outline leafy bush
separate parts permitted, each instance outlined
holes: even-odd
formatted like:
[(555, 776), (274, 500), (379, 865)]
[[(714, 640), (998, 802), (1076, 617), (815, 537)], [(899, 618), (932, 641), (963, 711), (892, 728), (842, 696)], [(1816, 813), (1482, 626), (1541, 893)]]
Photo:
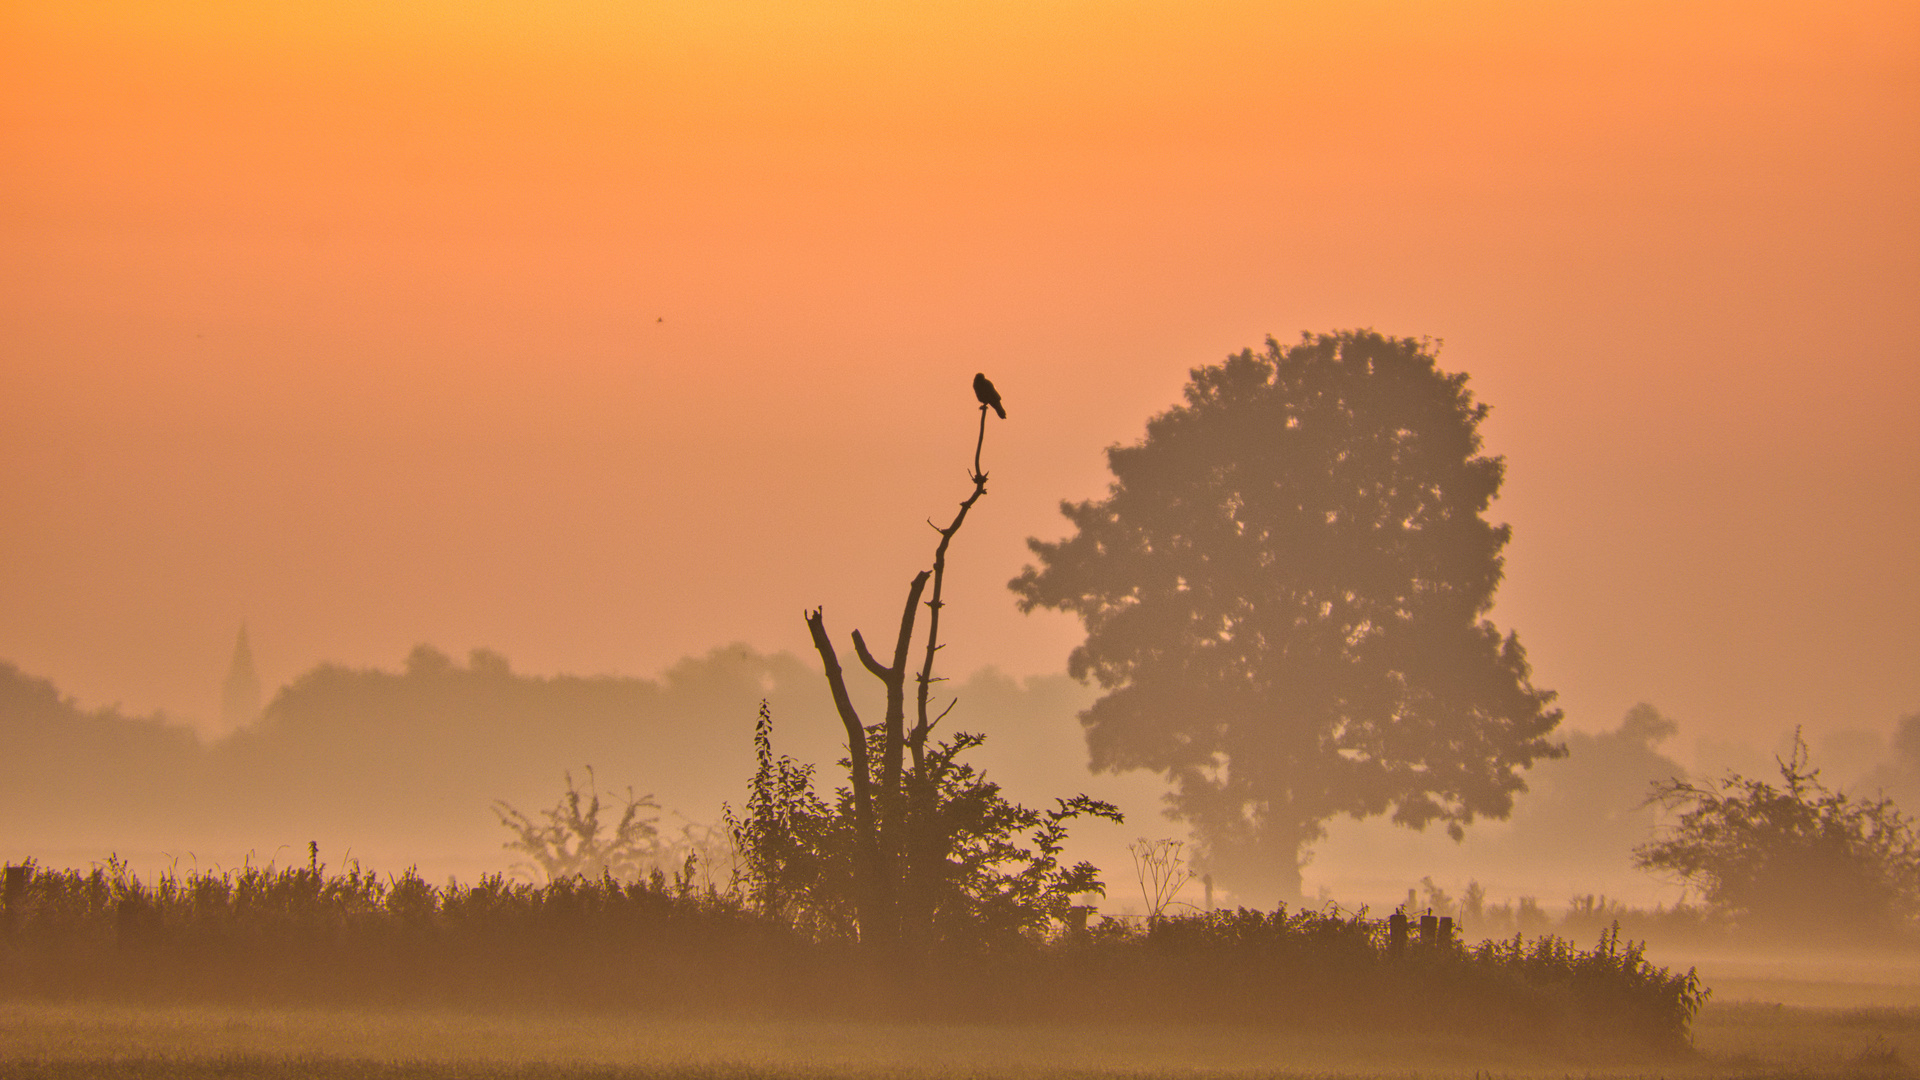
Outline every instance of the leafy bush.
[(1621, 944), (1620, 925), (1615, 923), (1602, 933), (1595, 948), (1584, 952), (1563, 939), (1550, 936), (1529, 941), (1518, 935), (1506, 942), (1484, 941), (1465, 955), (1484, 972), (1508, 973), (1528, 996), (1549, 998), (1580, 1010), (1601, 1031), (1611, 1028), (1653, 1045), (1677, 1047), (1689, 1043), (1691, 1024), (1709, 994), (1693, 968), (1681, 976), (1645, 960), (1643, 943)]
[(1675, 779), (1655, 786), (1652, 799), (1682, 814), (1659, 838), (1635, 849), (1635, 861), (1640, 867), (1668, 872), (1700, 891), (1709, 907), (1744, 928), (1782, 936), (1880, 940), (1911, 931), (1920, 912), (1920, 841), (1911, 822), (1888, 799), (1858, 800), (1826, 788), (1810, 764), (1806, 744), (1797, 731), (1790, 757), (1778, 761), (1783, 786), (1730, 773), (1715, 789)]
[(643, 811), (658, 809), (651, 796), (636, 796), (630, 786), (624, 796), (620, 819), (610, 830), (602, 820), (603, 807), (592, 768), (588, 766), (585, 792), (577, 786), (570, 772), (565, 773), (566, 790), (553, 807), (543, 811), (538, 822), (503, 800), (494, 802), (494, 812), (515, 837), (503, 846), (530, 858), (549, 882), (572, 876), (598, 877), (605, 874), (621, 880), (637, 880), (658, 866), (661, 845), (656, 815), (643, 815)]
[[(929, 746), (913, 774), (930, 778), (932, 788), (921, 827), (911, 834), (927, 846), (896, 862), (930, 900), (929, 947), (993, 944), (1043, 932), (1065, 918), (1074, 896), (1105, 891), (1096, 868), (1087, 862), (1063, 866), (1060, 860), (1070, 819), (1086, 815), (1119, 820), (1113, 806), (1082, 796), (1057, 801), (1053, 810), (1039, 811), (1008, 801), (997, 786), (958, 758), (984, 741), (980, 735), (963, 733)], [(763, 701), (754, 737), (758, 765), (742, 813), (726, 810), (726, 821), (739, 851), (746, 895), (757, 911), (818, 939), (853, 940), (858, 936), (856, 850), (861, 837), (850, 788), (840, 788), (830, 804), (814, 791), (812, 766), (772, 753), (772, 715)], [(877, 747), (884, 734), (877, 725), (868, 734)], [(870, 767), (877, 769), (883, 755), (869, 754)], [(897, 880), (888, 883), (904, 890), (910, 883)]]

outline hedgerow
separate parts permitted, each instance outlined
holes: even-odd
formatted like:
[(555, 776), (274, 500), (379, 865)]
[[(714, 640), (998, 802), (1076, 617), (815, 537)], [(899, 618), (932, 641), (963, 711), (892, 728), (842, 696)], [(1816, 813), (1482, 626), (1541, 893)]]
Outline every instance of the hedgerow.
[(428, 883), (412, 871), (385, 877), (358, 866), (331, 873), (313, 856), (307, 866), (166, 874), (147, 884), (115, 861), (86, 873), (33, 867), (7, 898), (0, 950), (0, 994), (82, 999), (225, 1000), (367, 1005), (414, 1003), (623, 1011), (686, 1011), (958, 1021), (1185, 1023), (1475, 1033), (1513, 1042), (1599, 1041), (1680, 1050), (1706, 992), (1695, 975), (1655, 967), (1613, 927), (1589, 950), (1555, 936), (1482, 943), (1390, 942), (1385, 922), (1354, 913), (1221, 911), (1131, 923), (1109, 918), (1090, 928), (943, 945), (940, 953), (904, 957), (800, 931), (717, 889), (694, 887), (691, 874), (632, 881), (571, 877), (538, 885), (489, 875), (470, 885)]

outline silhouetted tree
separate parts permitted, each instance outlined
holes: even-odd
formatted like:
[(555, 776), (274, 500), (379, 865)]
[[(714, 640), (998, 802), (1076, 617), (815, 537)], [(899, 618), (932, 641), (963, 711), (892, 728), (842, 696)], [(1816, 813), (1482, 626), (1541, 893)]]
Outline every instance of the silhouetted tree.
[(1699, 891), (1709, 906), (1749, 929), (1806, 938), (1881, 938), (1911, 927), (1920, 910), (1920, 841), (1910, 820), (1888, 799), (1856, 800), (1825, 788), (1809, 761), (1807, 746), (1797, 730), (1789, 757), (1777, 759), (1783, 786), (1730, 773), (1713, 788), (1676, 779), (1655, 783), (1650, 800), (1682, 814), (1659, 838), (1635, 849), (1635, 864), (1648, 870), (1666, 871)]
[(1634, 846), (1645, 841), (1657, 819), (1657, 811), (1646, 804), (1647, 784), (1651, 778), (1685, 776), (1685, 769), (1659, 749), (1679, 731), (1678, 724), (1648, 703), (1631, 706), (1616, 729), (1591, 732), (1562, 730), (1568, 754), (1559, 760), (1536, 764), (1527, 776), (1530, 792), (1516, 802), (1512, 828), (1497, 842), (1481, 850), (1483, 859), (1495, 850), (1555, 876), (1586, 877), (1597, 867), (1617, 867), (1628, 864)]
[(128, 821), (174, 829), (204, 806), (218, 802), (218, 790), (209, 774), (205, 748), (190, 729), (161, 713), (143, 717), (123, 714), (118, 706), (87, 710), (44, 678), (29, 675), (10, 662), (0, 661), (0, 814), (13, 844), (26, 841), (51, 847), (91, 845), (95, 837), (120, 835)]
[(1562, 752), (1546, 738), (1561, 718), (1549, 692), (1535, 689), (1521, 644), (1487, 620), (1510, 530), (1482, 518), (1503, 480), (1503, 459), (1483, 455), (1477, 427), (1488, 411), (1466, 388), (1466, 375), (1440, 371), (1426, 343), (1361, 331), (1306, 337), (1286, 350), (1274, 341), (1193, 371), (1183, 404), (1149, 421), (1145, 441), (1107, 451), (1114, 480), (1106, 499), (1061, 505), (1078, 532), (1061, 542), (1028, 541), (1039, 562), (1010, 583), (1024, 611), (1048, 606), (1079, 615), (1088, 637), (1071, 655), (1068, 670), (1108, 691), (1082, 716), (1094, 768), (1163, 770), (1172, 783), (1171, 812), (1194, 826), (1207, 868), (1242, 885), (1299, 896), (1301, 862), (1331, 816), (1383, 814), (1413, 829), (1443, 821), (1456, 840), (1477, 816), (1505, 817), (1530, 762)]
[[(1060, 871), (1053, 861), (1067, 819), (1087, 813), (1119, 820), (1113, 806), (1083, 797), (1062, 801), (1057, 811), (1042, 815), (1011, 803), (958, 757), (980, 742), (980, 736), (962, 733), (944, 742), (930, 741), (931, 731), (944, 716), (931, 714), (947, 551), (971, 509), (986, 492), (987, 475), (980, 465), (988, 409), (1005, 416), (998, 392), (982, 375), (973, 382), (981, 416), (972, 470), (973, 490), (939, 534), (931, 569), (919, 572), (909, 584), (890, 664), (875, 656), (858, 630), (851, 637), (859, 661), (885, 688), (886, 708), (880, 724), (865, 725), (855, 708), (820, 608), (804, 616), (846, 734), (849, 785), (835, 813), (847, 832), (853, 917), (861, 940), (885, 949), (903, 943), (914, 948), (933, 940), (947, 915), (972, 905), (976, 916), (1028, 889), (1034, 900), (1022, 909), (1063, 915), (1069, 892), (1099, 891), (1100, 884), (1091, 865)], [(916, 682), (915, 715), (908, 726), (906, 692), (917, 613), (929, 586), (927, 631)], [(1019, 849), (1009, 837), (1036, 828), (1035, 849)], [(993, 869), (1013, 860), (1027, 869), (1008, 877)], [(804, 816), (812, 805), (799, 798), (787, 808)], [(768, 752), (763, 749), (757, 791), (767, 776)]]
[(503, 826), (515, 835), (502, 846), (531, 858), (549, 882), (575, 877), (598, 878), (604, 876), (627, 882), (637, 881), (660, 868), (661, 847), (656, 814), (644, 813), (659, 809), (650, 795), (636, 795), (630, 786), (622, 797), (619, 821), (610, 823), (602, 819), (603, 806), (592, 767), (588, 766), (585, 791), (577, 786), (570, 772), (565, 773), (566, 791), (552, 808), (540, 812), (539, 822), (500, 799), (492, 805)]

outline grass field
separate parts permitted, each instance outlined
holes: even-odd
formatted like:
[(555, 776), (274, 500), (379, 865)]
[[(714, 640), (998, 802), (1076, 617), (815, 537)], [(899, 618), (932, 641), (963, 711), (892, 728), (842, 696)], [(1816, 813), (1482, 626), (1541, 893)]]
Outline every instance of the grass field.
[(1920, 1008), (1822, 1009), (1755, 1003), (1709, 1004), (1696, 1024), (1697, 1055), (1691, 1059), (1639, 1060), (1612, 1058), (1599, 1046), (1571, 1058), (1543, 1059), (1441, 1039), (1388, 1038), (1356, 1045), (1352, 1036), (1232, 1031), (1200, 1027), (1128, 1029), (1102, 1027), (830, 1024), (621, 1016), (577, 1017), (438, 1011), (265, 1010), (0, 1002), (0, 1077), (243, 1077), (383, 1078), (1052, 1077), (1199, 1078), (1308, 1077), (1900, 1077), (1914, 1075), (1905, 1064), (1920, 1061)]

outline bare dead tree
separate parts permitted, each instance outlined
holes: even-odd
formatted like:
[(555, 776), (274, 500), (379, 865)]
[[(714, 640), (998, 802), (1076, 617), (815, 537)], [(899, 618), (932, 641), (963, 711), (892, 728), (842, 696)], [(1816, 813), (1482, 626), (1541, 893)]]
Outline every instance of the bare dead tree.
[[(950, 709), (931, 715), (931, 687), (940, 680), (934, 674), (947, 552), (970, 510), (986, 492), (987, 475), (980, 465), (989, 403), (984, 402), (970, 479), (974, 488), (945, 528), (929, 523), (940, 534), (931, 569), (918, 572), (909, 584), (890, 664), (875, 657), (858, 629), (850, 635), (860, 662), (886, 689), (886, 707), (878, 742), (881, 760), (875, 777), (868, 730), (856, 711), (820, 607), (804, 615), (847, 737), (849, 773), (858, 842), (856, 854), (857, 893), (855, 903), (862, 940), (885, 948), (917, 933), (930, 919), (942, 845), (935, 823), (941, 777), (930, 771), (926, 745), (932, 730)], [(917, 613), (930, 580), (932, 585), (924, 658), (917, 674), (916, 713), (911, 731), (906, 726), (906, 681)], [(905, 767), (910, 752), (913, 768)]]

